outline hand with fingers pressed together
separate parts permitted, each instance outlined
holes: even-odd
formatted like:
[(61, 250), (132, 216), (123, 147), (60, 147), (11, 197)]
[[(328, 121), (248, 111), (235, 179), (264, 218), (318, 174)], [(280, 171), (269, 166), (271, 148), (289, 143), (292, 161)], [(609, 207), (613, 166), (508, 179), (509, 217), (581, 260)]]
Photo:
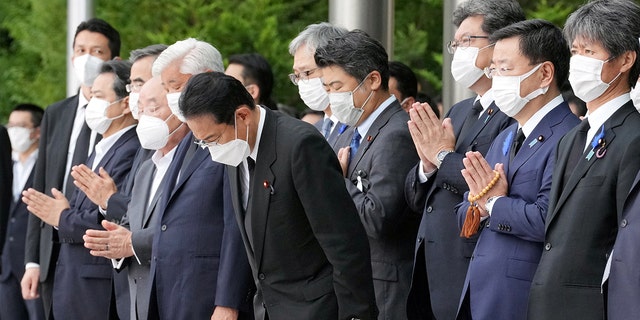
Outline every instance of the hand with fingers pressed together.
[(498, 162), (493, 170), (480, 152), (467, 152), (463, 162), (465, 168), (461, 172), (465, 180), (469, 187), (469, 193), (473, 195), (481, 194), (486, 187), (489, 186), (496, 176), (494, 169), (499, 173), (499, 179), (495, 183), (481, 198), (476, 201), (482, 217), (488, 216), (485, 206), (487, 200), (492, 197), (497, 196), (506, 196), (508, 193), (508, 185), (504, 169), (504, 165)]
[(131, 231), (124, 227), (104, 219), (101, 224), (106, 230), (96, 230), (90, 229), (86, 231), (83, 237), (85, 247), (90, 249), (90, 255), (113, 259), (117, 259), (134, 256), (134, 254), (131, 243)]
[(115, 183), (108, 173), (101, 167), (99, 170), (99, 175), (83, 164), (72, 167), (71, 175), (74, 179), (75, 186), (79, 189), (95, 204), (99, 206), (103, 209), (107, 209), (107, 204), (110, 197), (118, 191)]
[(436, 155), (441, 151), (455, 149), (456, 139), (450, 119), (447, 118), (441, 121), (435, 114), (429, 104), (416, 102), (412, 106), (409, 112), (410, 118), (408, 122), (408, 127), (417, 150), (424, 167), (421, 169), (425, 172), (432, 172), (437, 169), (439, 162)]
[(27, 206), (28, 211), (29, 211), (46, 223), (54, 227), (58, 226), (62, 211), (70, 208), (69, 202), (62, 192), (61, 192), (55, 188), (51, 189), (53, 197), (47, 195), (32, 188), (30, 188), (22, 192), (22, 200)]

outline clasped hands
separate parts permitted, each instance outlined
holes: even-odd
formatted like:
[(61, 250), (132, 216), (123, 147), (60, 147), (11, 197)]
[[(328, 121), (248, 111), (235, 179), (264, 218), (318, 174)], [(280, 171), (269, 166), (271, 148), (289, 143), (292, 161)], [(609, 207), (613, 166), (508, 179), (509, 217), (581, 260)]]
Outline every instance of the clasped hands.
[(420, 103), (416, 102), (411, 107), (409, 113), (410, 119), (408, 122), (408, 127), (419, 156), (423, 164), (422, 170), (426, 173), (436, 171), (438, 162), (437, 155), (440, 151), (447, 150), (455, 150), (456, 139), (450, 119), (447, 118), (441, 121), (435, 114), (427, 103)]
[(480, 152), (467, 152), (463, 161), (464, 169), (460, 170), (469, 188), (469, 194), (476, 195), (481, 194), (486, 187), (490, 185), (491, 181), (495, 178), (495, 174), (494, 169), (497, 171), (500, 177), (492, 188), (491, 188), (476, 202), (480, 211), (480, 216), (485, 217), (489, 215), (485, 206), (488, 199), (495, 196), (506, 196), (508, 193), (508, 186), (503, 163), (497, 163), (493, 169), (485, 159)]

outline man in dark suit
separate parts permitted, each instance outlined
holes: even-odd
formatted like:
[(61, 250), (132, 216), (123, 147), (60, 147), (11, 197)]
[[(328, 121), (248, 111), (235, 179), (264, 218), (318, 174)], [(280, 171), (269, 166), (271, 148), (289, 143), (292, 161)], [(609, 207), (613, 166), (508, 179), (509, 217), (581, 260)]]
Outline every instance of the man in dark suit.
[[(82, 85), (78, 94), (53, 104), (46, 108), (41, 129), (41, 139), (39, 149), (39, 159), (36, 164), (34, 180), (34, 189), (50, 195), (52, 187), (61, 190), (70, 199), (75, 188), (69, 173), (73, 165), (84, 163), (95, 144), (96, 136), (84, 123), (84, 108), (90, 97), (90, 87), (97, 74), (100, 63), (119, 56), (120, 46), (120, 37), (118, 32), (105, 21), (98, 19), (91, 19), (80, 24), (76, 30), (73, 46), (74, 52), (72, 59), (76, 73)], [(21, 284), (24, 298), (28, 299), (36, 297), (40, 281), (42, 285), (40, 292), (43, 300), (46, 315), (50, 316), (54, 270), (59, 248), (57, 233), (50, 225), (44, 223), (35, 216), (30, 216), (27, 232), (27, 247), (25, 256), (26, 270)]]
[(345, 189), (338, 162), (326, 141), (313, 127), (305, 123), (255, 105), (252, 98), (238, 80), (216, 72), (197, 75), (191, 78), (183, 94), (180, 106), (194, 135), (200, 145), (207, 146), (213, 160), (227, 165), (231, 196), (237, 220), (253, 272), (257, 290), (254, 306), (257, 319), (314, 319), (347, 318), (374, 319), (376, 315), (368, 243), (353, 203)]
[(7, 227), (7, 222), (9, 218), (12, 199), (12, 190), (10, 186), (12, 186), (12, 169), (13, 165), (12, 161), (11, 144), (8, 134), (5, 127), (0, 125), (0, 185), (2, 188), (0, 191), (0, 245), (3, 244)]
[[(560, 29), (545, 20), (527, 20), (510, 25), (493, 33), (490, 38), (495, 44), (490, 72), (495, 102), (502, 112), (518, 121), (498, 135), (484, 158), (479, 152), (469, 152), (463, 162), (466, 168), (461, 172), (469, 187), (464, 200), (457, 208), (458, 220), (465, 237), (478, 232), (481, 219), (485, 219), (482, 226), (485, 230), (480, 234), (469, 266), (461, 299), (458, 319), (526, 319), (526, 311), (531, 281), (542, 251), (546, 215), (557, 143), (563, 135), (580, 122), (562, 98), (560, 88), (567, 80), (570, 52)], [(487, 191), (482, 191), (497, 175), (499, 180)], [(468, 210), (474, 210), (475, 216), (468, 216)], [(470, 196), (474, 197), (474, 204), (467, 201)]]
[(637, 224), (640, 205), (640, 172), (636, 177), (628, 197), (626, 201), (622, 219), (620, 223), (618, 232), (612, 252), (609, 258), (610, 270), (609, 274), (605, 271), (606, 288), (605, 293), (607, 315), (607, 319), (612, 320), (618, 320), (633, 319), (640, 314), (640, 305), (636, 302), (640, 300), (640, 284), (637, 279), (640, 279), (640, 270), (638, 266), (640, 263), (640, 252), (637, 247), (640, 242), (640, 231)]
[[(61, 244), (59, 256), (56, 262), (55, 281), (53, 291), (53, 316), (58, 319), (78, 319), (82, 318), (101, 319), (117, 316), (112, 299), (112, 268), (107, 260), (91, 256), (83, 246), (83, 236), (86, 230), (100, 227), (100, 222), (105, 218), (96, 205), (81, 192), (76, 189), (70, 203), (60, 191), (54, 188), (51, 197), (34, 189), (23, 192), (23, 200), (27, 205), (27, 209), (49, 225), (56, 227)], [(133, 159), (140, 146), (135, 130), (136, 121), (132, 117), (127, 103), (128, 95), (125, 86), (129, 80), (130, 62), (116, 60), (103, 63), (91, 89), (92, 97), (87, 107), (86, 120), (90, 128), (102, 134), (103, 138), (96, 146), (95, 150), (85, 163), (95, 171), (100, 167), (111, 173), (118, 187), (122, 187), (131, 168)], [(109, 252), (109, 247), (105, 246), (104, 250)]]
[(315, 59), (322, 72), (323, 85), (328, 89), (331, 110), (340, 122), (351, 127), (342, 136), (336, 145), (346, 187), (358, 211), (361, 221), (368, 235), (371, 252), (372, 269), (379, 319), (402, 319), (406, 317), (405, 310), (410, 283), (414, 241), (420, 216), (410, 210), (405, 201), (403, 191), (404, 180), (411, 167), (418, 159), (406, 123), (410, 119), (397, 100), (388, 92), (389, 71), (387, 54), (382, 44), (361, 31), (352, 31), (331, 40), (324, 46), (316, 50)]
[(640, 73), (639, 53), (640, 19), (640, 8), (634, 1), (609, 1), (597, 0), (586, 4), (570, 15), (563, 30), (572, 51), (569, 80), (577, 97), (585, 101), (588, 109), (588, 115), (581, 125), (567, 133), (558, 146), (547, 218), (544, 250), (533, 281), (528, 306), (528, 318), (533, 320), (544, 319), (602, 319), (604, 314), (604, 298), (601, 292), (601, 283), (607, 259), (613, 246), (617, 231), (622, 219), (624, 202), (640, 166), (640, 117), (629, 96), (630, 87), (634, 85)]
[(429, 108), (424, 110), (429, 117), (419, 117), (418, 112), (422, 107), (418, 105), (410, 112), (411, 120), (409, 128), (421, 161), (409, 172), (405, 185), (405, 196), (412, 209), (423, 213), (415, 245), (415, 255), (411, 288), (407, 310), (410, 319), (453, 319), (457, 312), (458, 304), (468, 266), (477, 238), (460, 239), (454, 207), (463, 200), (463, 194), (469, 189), (460, 172), (464, 167), (462, 161), (466, 152), (475, 151), (485, 155), (490, 145), (498, 134), (512, 123), (511, 119), (501, 112), (493, 102), (490, 79), (484, 76), (482, 70), (490, 65), (493, 47), (488, 38), (492, 33), (505, 26), (525, 19), (524, 13), (516, 1), (488, 0), (462, 2), (454, 11), (453, 22), (458, 27), (453, 41), (449, 42), (449, 52), (454, 54), (451, 71), (457, 83), (471, 89), (478, 96), (458, 102), (452, 106), (441, 122)]
[(331, 39), (347, 33), (347, 29), (325, 22), (316, 24), (312, 24), (308, 26), (293, 39), (289, 45), (289, 52), (293, 57), (293, 73), (289, 74), (290, 79), (294, 85), (298, 86), (299, 96), (310, 109), (324, 112), (324, 119), (313, 125), (323, 134), (333, 148), (339, 136), (345, 131), (345, 126), (333, 114), (329, 105), (328, 95), (322, 85), (321, 79), (322, 73), (316, 64), (314, 57), (316, 49), (326, 45)]
[[(152, 282), (149, 278), (153, 238), (159, 227), (160, 205), (158, 205), (166, 173), (174, 157), (177, 145), (188, 133), (190, 129), (171, 114), (159, 76), (147, 80), (140, 92), (139, 106), (140, 116), (137, 132), (143, 148), (154, 151), (153, 156), (142, 163), (135, 177), (129, 198), (138, 200), (127, 203), (126, 215), (120, 212), (113, 212), (118, 206), (109, 207), (107, 217), (117, 215), (123, 216), (124, 227), (108, 221), (103, 221), (102, 225), (106, 230), (87, 230), (84, 240), (86, 248), (91, 249), (91, 255), (120, 260), (114, 262), (114, 268), (127, 271), (123, 272), (128, 279), (127, 286), (130, 290), (131, 297), (129, 314), (131, 319), (147, 319), (150, 299)], [(78, 178), (86, 178), (85, 173), (77, 174)], [(109, 245), (110, 251), (102, 250), (105, 245)], [(111, 197), (109, 202), (113, 203)]]
[(40, 134), (40, 125), (44, 111), (41, 107), (30, 104), (22, 104), (15, 107), (9, 117), (9, 121), (7, 125), (13, 151), (13, 169), (5, 172), (14, 172), (12, 187), (2, 186), (5, 190), (13, 191), (10, 210), (7, 222), (6, 233), (0, 259), (0, 301), (4, 302), (0, 312), (0, 319), (45, 319), (41, 299), (24, 300), (21, 293), (20, 282), (24, 273), (24, 255), (26, 230), (29, 214), (25, 204), (20, 200), (21, 192), (26, 189), (32, 187), (34, 171), (33, 169), (38, 155), (38, 146)]

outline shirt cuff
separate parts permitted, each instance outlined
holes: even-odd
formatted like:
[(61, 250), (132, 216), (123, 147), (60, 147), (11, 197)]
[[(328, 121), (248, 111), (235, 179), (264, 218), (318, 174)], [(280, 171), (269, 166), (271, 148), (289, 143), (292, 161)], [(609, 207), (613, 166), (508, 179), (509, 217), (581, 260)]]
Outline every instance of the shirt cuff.
[(424, 183), (428, 181), (428, 179), (434, 175), (437, 170), (437, 168), (430, 172), (426, 173), (423, 170), (424, 164), (422, 160), (421, 160), (419, 164), (418, 171), (418, 179), (420, 183)]
[(27, 262), (25, 266), (25, 270), (28, 269), (34, 268), (38, 268), (41, 266), (37, 263), (31, 262)]
[(495, 196), (488, 199), (485, 205), (485, 208), (489, 215), (490, 216), (491, 216), (493, 207), (496, 201), (503, 196)]
[(111, 259), (111, 262), (114, 269), (120, 269), (125, 259), (126, 258), (121, 258), (119, 259)]
[(138, 263), (139, 265), (143, 265), (142, 264), (139, 259), (135, 251), (133, 244), (131, 244), (131, 248), (133, 253), (133, 255)]

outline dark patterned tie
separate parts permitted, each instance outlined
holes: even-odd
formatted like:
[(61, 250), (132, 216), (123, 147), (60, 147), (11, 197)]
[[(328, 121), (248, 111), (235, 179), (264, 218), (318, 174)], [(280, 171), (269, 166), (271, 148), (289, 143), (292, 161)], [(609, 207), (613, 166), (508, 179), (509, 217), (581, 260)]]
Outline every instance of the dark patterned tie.
[(522, 130), (522, 128), (519, 128), (516, 135), (515, 139), (513, 140), (512, 145), (510, 149), (510, 160), (512, 161), (515, 156), (521, 147), (525, 139), (525, 136)]
[(563, 178), (563, 185), (565, 185), (578, 163), (581, 157), (584, 153), (584, 148), (585, 146), (587, 133), (590, 127), (588, 119), (584, 119), (580, 125), (574, 141), (570, 150), (568, 159)]
[(466, 118), (462, 126), (458, 139), (464, 139), (469, 133), (471, 129), (478, 120), (480, 112), (483, 110), (480, 100), (475, 101)]

